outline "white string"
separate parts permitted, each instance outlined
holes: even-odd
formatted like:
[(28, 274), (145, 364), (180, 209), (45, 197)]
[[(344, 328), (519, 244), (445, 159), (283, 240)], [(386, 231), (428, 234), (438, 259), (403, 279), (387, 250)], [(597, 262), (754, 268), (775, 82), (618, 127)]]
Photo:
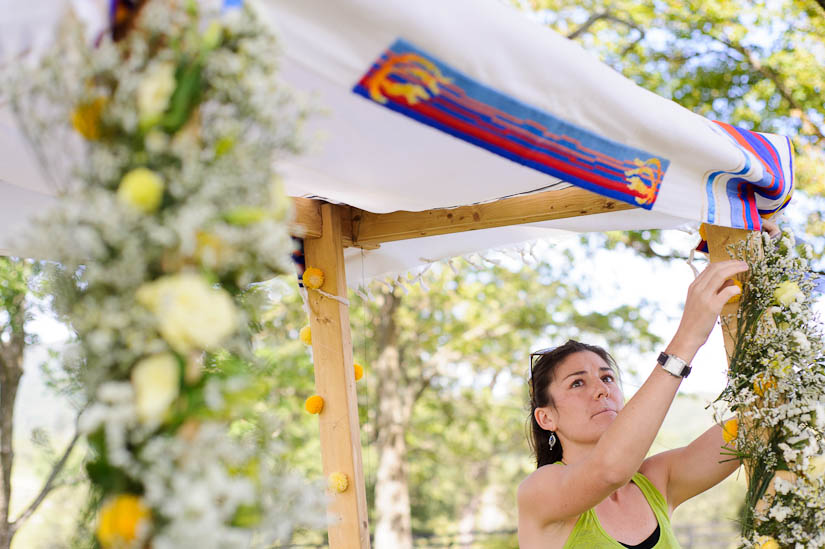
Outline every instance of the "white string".
[(348, 307), (350, 304), (348, 299), (343, 297), (337, 296), (324, 291), (320, 289), (312, 289), (325, 297), (335, 300)]
[(695, 278), (699, 276), (699, 272), (697, 268), (695, 266), (693, 262), (695, 257), (695, 247), (691, 248), (687, 261), (688, 266), (690, 267), (693, 272)]

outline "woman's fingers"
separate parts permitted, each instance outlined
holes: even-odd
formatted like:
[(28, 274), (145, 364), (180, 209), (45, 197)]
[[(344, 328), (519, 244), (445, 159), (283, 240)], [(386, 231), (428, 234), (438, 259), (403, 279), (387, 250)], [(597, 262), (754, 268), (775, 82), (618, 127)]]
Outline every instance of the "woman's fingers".
[(731, 281), (732, 277), (748, 269), (747, 263), (742, 261), (724, 261), (709, 265), (694, 281), (689, 287), (681, 322), (677, 335), (685, 341), (697, 348), (706, 340), (716, 321), (725, 303), (731, 298), (741, 292), (740, 288)]
[(731, 285), (725, 286), (719, 291), (718, 296), (721, 303), (720, 308), (726, 304), (731, 298), (737, 295), (741, 294), (742, 290), (736, 285), (731, 282)]
[(762, 230), (768, 233), (771, 238), (776, 238), (782, 233), (778, 225), (774, 222), (763, 218), (762, 221)]
[(700, 292), (711, 291), (715, 294), (719, 292), (726, 280), (727, 280), (739, 273), (746, 271), (748, 268), (747, 262), (731, 260), (711, 264), (696, 278), (691, 286)]

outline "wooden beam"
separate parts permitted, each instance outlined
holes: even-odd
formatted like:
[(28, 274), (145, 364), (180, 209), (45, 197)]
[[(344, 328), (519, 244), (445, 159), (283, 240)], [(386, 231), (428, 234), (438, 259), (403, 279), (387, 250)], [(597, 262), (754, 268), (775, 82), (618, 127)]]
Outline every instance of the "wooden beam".
[[(330, 511), (340, 517), (341, 521), (329, 527), (329, 548), (334, 549), (369, 549), (370, 545), (365, 484), (362, 464), (360, 431), (353, 363), (348, 306), (314, 291), (309, 291), (308, 296), (316, 391), (326, 402), (319, 417), (323, 470), (326, 477), (335, 472), (345, 473), (349, 480), (349, 488), (342, 493), (334, 493)], [(307, 267), (318, 267), (324, 272), (325, 280), (321, 290), (346, 299), (347, 293), (343, 253), (342, 222), (348, 221), (343, 214), (347, 211), (336, 205), (324, 204), (319, 206), (321, 222), (320, 238), (305, 238), (305, 254)]]
[(631, 209), (635, 206), (575, 187), (514, 197), (475, 205), (427, 210), (419, 212), (400, 211), (386, 214), (378, 214), (352, 208), (352, 238), (354, 245), (363, 247), (387, 242), (496, 227), (515, 225)]
[[(345, 246), (355, 246), (369, 249), (378, 247), (380, 243), (430, 236), (588, 215), (633, 209), (632, 205), (575, 187), (508, 198), (486, 203), (452, 208), (441, 208), (415, 212), (403, 211), (381, 214), (341, 205), (343, 222), (342, 237)], [(317, 238), (321, 236), (321, 224), (320, 209), (322, 201), (304, 198), (293, 198), (295, 217), (293, 224), (293, 234), (307, 238)]]

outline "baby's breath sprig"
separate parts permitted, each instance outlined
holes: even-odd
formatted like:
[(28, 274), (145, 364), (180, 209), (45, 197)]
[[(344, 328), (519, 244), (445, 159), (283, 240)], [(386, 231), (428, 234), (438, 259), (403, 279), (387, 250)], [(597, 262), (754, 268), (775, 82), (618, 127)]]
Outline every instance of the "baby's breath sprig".
[[(818, 525), (825, 523), (825, 458), (822, 453), (825, 448), (825, 359), (822, 324), (812, 310), (814, 277), (808, 263), (812, 252), (807, 244), (796, 246), (792, 233), (785, 232), (774, 241), (766, 233), (728, 247), (731, 257), (749, 262), (749, 269), (736, 315), (736, 338), (730, 360), (727, 385), (718, 398), (739, 414), (738, 431), (734, 440), (723, 449), (723, 454), (744, 461), (748, 479), (746, 502), (741, 519), (741, 547), (825, 547), (825, 535)], [(724, 323), (731, 324), (732, 318), (722, 318)]]

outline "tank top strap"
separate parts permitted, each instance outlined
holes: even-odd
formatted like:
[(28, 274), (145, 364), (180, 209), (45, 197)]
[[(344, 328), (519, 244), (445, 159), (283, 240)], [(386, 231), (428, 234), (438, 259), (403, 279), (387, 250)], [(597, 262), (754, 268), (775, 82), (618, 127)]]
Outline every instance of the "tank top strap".
[(656, 515), (660, 519), (663, 517), (669, 521), (668, 512), (668, 506), (665, 498), (652, 482), (646, 476), (639, 472), (633, 475), (632, 480), (640, 489)]

